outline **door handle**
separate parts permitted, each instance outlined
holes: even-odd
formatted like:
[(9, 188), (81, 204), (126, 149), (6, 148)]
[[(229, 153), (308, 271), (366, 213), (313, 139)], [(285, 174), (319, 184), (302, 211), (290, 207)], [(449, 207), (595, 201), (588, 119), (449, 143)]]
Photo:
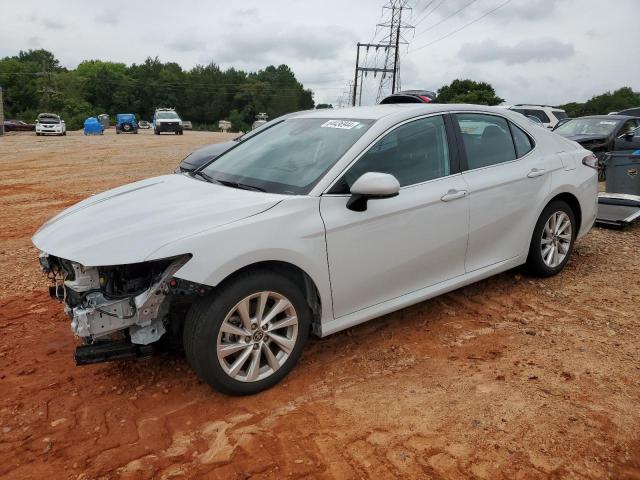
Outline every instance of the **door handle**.
[(464, 190), (460, 190), (450, 189), (445, 195), (441, 197), (441, 201), (447, 202), (462, 198), (466, 196), (468, 191)]
[(545, 174), (547, 172), (543, 169), (541, 169), (533, 168), (527, 175), (528, 178), (534, 178), (539, 177)]

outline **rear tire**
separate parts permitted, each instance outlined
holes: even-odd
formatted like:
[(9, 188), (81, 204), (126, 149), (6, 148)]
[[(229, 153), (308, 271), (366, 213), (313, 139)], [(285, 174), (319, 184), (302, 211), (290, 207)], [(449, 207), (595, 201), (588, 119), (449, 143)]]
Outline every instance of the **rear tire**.
[(577, 230), (574, 212), (568, 204), (561, 200), (555, 200), (546, 206), (539, 218), (533, 233), (526, 265), (528, 270), (533, 274), (540, 277), (547, 277), (555, 275), (562, 271), (569, 260), (574, 246)]
[[(294, 282), (286, 277), (270, 271), (256, 271), (239, 275), (216, 289), (212, 295), (199, 301), (192, 306), (187, 316), (183, 333), (184, 348), (188, 362), (200, 377), (216, 390), (229, 395), (251, 395), (270, 388), (284, 378), (298, 361), (309, 333), (311, 313), (303, 294)], [(243, 322), (241, 312), (244, 307), (247, 313)], [(269, 320), (270, 313), (279, 312)]]

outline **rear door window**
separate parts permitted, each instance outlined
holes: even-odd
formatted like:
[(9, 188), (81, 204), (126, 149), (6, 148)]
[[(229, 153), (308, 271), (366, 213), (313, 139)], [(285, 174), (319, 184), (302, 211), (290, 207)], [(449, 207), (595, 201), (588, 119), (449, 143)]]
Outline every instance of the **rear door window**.
[(515, 145), (517, 156), (519, 158), (527, 154), (532, 150), (534, 145), (531, 139), (523, 130), (513, 123), (510, 122), (511, 132), (513, 136), (514, 145)]
[(469, 170), (486, 167), (514, 160), (517, 158), (516, 151), (507, 120), (499, 116), (471, 113), (464, 113), (455, 115), (461, 130)]

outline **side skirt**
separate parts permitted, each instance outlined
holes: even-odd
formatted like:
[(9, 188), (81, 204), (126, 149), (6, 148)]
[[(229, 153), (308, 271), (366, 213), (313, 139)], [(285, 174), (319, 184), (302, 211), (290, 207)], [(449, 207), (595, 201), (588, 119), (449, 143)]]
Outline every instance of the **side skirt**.
[(476, 282), (526, 263), (526, 255), (517, 257), (470, 272), (454, 278), (407, 294), (338, 318), (329, 322), (319, 325), (319, 336), (324, 337), (367, 321), (407, 307)]

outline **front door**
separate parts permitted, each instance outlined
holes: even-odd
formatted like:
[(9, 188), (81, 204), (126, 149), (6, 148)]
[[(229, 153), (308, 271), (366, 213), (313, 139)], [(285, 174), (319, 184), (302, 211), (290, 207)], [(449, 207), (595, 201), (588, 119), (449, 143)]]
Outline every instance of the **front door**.
[[(464, 262), (467, 245), (468, 217), (469, 207), (466, 184), (461, 174), (452, 169), (451, 153), (452, 145), (449, 141), (443, 116), (432, 116), (405, 123), (397, 127), (372, 146), (321, 199), (320, 210), (325, 226), (334, 313), (337, 318), (464, 274)], [(394, 175), (401, 184), (400, 194), (393, 198), (369, 200), (367, 209), (361, 213), (346, 208), (349, 188), (361, 175), (368, 172), (382, 172)]]

